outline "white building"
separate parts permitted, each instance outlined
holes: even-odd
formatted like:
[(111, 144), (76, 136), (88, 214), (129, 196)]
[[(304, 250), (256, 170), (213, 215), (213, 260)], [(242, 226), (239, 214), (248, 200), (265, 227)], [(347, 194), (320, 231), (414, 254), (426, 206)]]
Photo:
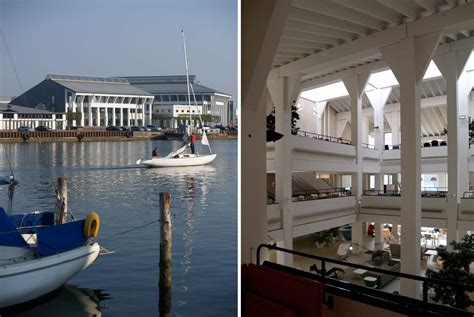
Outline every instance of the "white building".
[[(12, 101), (13, 104), (27, 107), (40, 108), (65, 115), (69, 125), (76, 126), (99, 127), (105, 127), (110, 125), (125, 126), (151, 124), (153, 99), (152, 95), (132, 85), (127, 81), (123, 79), (49, 74), (43, 81)], [(56, 128), (67, 128), (65, 126)]]
[(190, 107), (187, 105), (162, 105), (154, 109), (154, 113), (156, 114), (156, 118), (154, 121), (161, 127), (165, 127), (178, 128), (179, 125), (189, 125), (190, 117), (193, 122), (193, 126), (196, 127), (200, 126), (199, 117), (202, 113), (202, 106), (197, 106), (193, 105)]
[(15, 130), (21, 126), (26, 126), (34, 129), (36, 126), (46, 126), (52, 129), (62, 128), (65, 123), (65, 117), (61, 114), (56, 114), (49, 111), (39, 109), (17, 106), (12, 104), (0, 102), (0, 130)]
[[(155, 96), (153, 109), (156, 119), (156, 123), (160, 122), (161, 118), (161, 107), (179, 104), (187, 104), (188, 98), (188, 93), (186, 76), (138, 76), (134, 77), (122, 77), (136, 87), (144, 90)], [(211, 125), (220, 124), (226, 126), (229, 124), (229, 114), (228, 105), (231, 95), (227, 94), (205, 86), (198, 82), (195, 75), (190, 75), (189, 79), (194, 91), (196, 98), (196, 103), (202, 107), (202, 114), (212, 116)], [(194, 99), (191, 93), (191, 104), (194, 105)]]

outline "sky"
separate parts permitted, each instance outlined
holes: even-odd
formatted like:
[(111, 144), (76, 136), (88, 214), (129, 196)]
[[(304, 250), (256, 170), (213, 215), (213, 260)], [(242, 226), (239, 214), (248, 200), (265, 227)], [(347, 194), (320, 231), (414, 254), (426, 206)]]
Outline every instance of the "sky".
[[(237, 102), (238, 41), (237, 36), (237, 0), (54, 0), (0, 0), (0, 28), (6, 39), (6, 44), (0, 32), (0, 96), (17, 96), (42, 81), (48, 73), (95, 76), (184, 75), (185, 71), (181, 29), (185, 30), (189, 72), (196, 75), (201, 84), (232, 95)], [(12, 55), (14, 68), (7, 52), (7, 45)], [(20, 82), (16, 78), (14, 67), (16, 68)]]

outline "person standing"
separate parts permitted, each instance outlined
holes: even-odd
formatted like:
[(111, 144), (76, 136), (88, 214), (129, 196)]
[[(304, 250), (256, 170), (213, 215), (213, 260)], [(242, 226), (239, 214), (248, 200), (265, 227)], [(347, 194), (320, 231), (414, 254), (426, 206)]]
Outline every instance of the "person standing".
[(195, 154), (195, 146), (196, 136), (193, 132), (191, 135), (191, 150), (192, 154)]

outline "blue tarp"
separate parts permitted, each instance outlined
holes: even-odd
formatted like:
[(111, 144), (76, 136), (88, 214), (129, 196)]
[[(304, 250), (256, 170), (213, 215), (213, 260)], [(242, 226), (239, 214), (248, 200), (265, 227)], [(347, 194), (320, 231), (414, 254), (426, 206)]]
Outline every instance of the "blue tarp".
[(9, 218), (6, 213), (4, 209), (0, 207), (0, 246), (25, 247), (29, 247), (25, 240), (23, 238), (13, 222)]
[(12, 222), (18, 227), (23, 227), (46, 226), (50, 226), (54, 225), (54, 212), (34, 212), (36, 213), (22, 214), (16, 214), (9, 217)]
[(79, 221), (75, 221), (64, 224), (47, 227), (40, 227), (36, 229), (37, 233), (37, 245), (40, 256), (47, 256), (67, 251), (82, 246), (87, 239), (83, 235), (84, 219)]

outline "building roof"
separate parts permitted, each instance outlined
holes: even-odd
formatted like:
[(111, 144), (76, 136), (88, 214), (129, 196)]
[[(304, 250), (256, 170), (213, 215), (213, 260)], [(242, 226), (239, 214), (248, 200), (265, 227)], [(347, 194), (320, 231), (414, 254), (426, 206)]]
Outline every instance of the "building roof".
[(77, 93), (93, 93), (100, 94), (123, 95), (130, 95), (151, 96), (151, 94), (130, 84), (127, 80), (118, 78), (93, 77), (85, 76), (62, 75), (52, 74), (48, 74), (46, 77), (47, 80), (51, 80)]
[(52, 112), (46, 110), (34, 108), (19, 106), (7, 103), (4, 103), (0, 102), (0, 112), (13, 112), (20, 113), (41, 114), (52, 114)]
[[(138, 87), (154, 95), (167, 94), (187, 94), (187, 83), (185, 75), (174, 75), (170, 76), (131, 76), (121, 77), (117, 79), (124, 79), (134, 86)], [(190, 75), (189, 78), (196, 94), (221, 94), (230, 96), (230, 94), (224, 93), (219, 91), (202, 85), (197, 81), (195, 75)]]

